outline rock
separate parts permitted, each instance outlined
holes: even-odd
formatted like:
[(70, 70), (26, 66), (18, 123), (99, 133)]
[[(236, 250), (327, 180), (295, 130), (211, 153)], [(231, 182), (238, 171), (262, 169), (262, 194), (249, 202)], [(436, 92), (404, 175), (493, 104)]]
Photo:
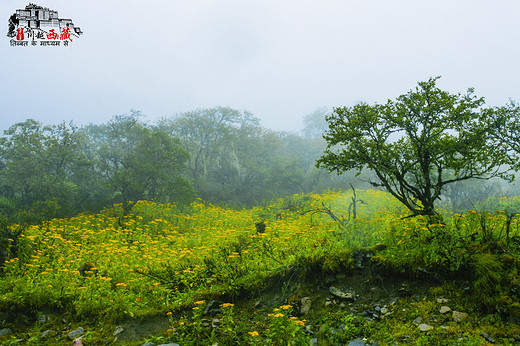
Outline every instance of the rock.
[(495, 342), (496, 344), (496, 340), (487, 334), (488, 333), (482, 332), (480, 335), (484, 338), (489, 342), (494, 344)]
[(421, 324), (422, 320), (422, 318), (420, 317), (418, 317), (414, 319), (412, 323), (418, 326), (419, 325)]
[(439, 311), (441, 314), (445, 314), (451, 311), (451, 308), (447, 306), (442, 306)]
[(13, 333), (11, 329), (9, 328), (4, 328), (0, 330), (0, 337), (10, 334), (12, 334)]
[(304, 315), (308, 313), (311, 307), (312, 301), (310, 297), (305, 297), (301, 299), (301, 303), (300, 312)]
[(72, 331), (67, 334), (68, 338), (72, 340), (77, 338), (82, 335), (84, 331), (83, 327), (78, 327), (77, 329)]
[(345, 290), (342, 290), (334, 286), (332, 286), (329, 288), (329, 292), (335, 296), (339, 298), (350, 300), (354, 300), (354, 294)]
[(156, 346), (156, 344), (152, 342), (147, 342), (141, 345), (139, 346)]
[(428, 325), (424, 323), (418, 326), (420, 330), (420, 331), (424, 332), (428, 331), (433, 330), (433, 327)]
[(49, 329), (41, 333), (40, 338), (42, 338), (42, 339), (48, 336), (51, 337), (56, 335), (57, 334), (56, 331)]
[(386, 315), (388, 312), (389, 311), (388, 308), (384, 307), (382, 308), (381, 308), (380, 312), (382, 315)]
[(46, 322), (48, 319), (48, 318), (45, 314), (39, 313), (38, 313), (37, 317), (37, 321), (42, 324)]
[(81, 338), (77, 338), (73, 340), (73, 342), (72, 346), (83, 346), (83, 344), (81, 340)]
[(467, 319), (468, 315), (467, 313), (457, 311), (453, 311), (452, 317), (454, 321), (458, 323), (463, 321)]
[(442, 298), (437, 298), (437, 303), (441, 304), (445, 304), (448, 303), (448, 299)]
[(179, 344), (175, 343), (169, 343), (167, 344), (161, 344), (156, 346), (180, 346)]
[(374, 309), (375, 311), (379, 313), (380, 311), (381, 313), (381, 307), (378, 305), (376, 305)]
[(124, 331), (124, 328), (121, 326), (116, 326), (116, 327), (113, 333), (113, 336), (116, 336), (120, 334)]
[(364, 346), (366, 345), (364, 341), (357, 339), (352, 341), (351, 341), (346, 345), (349, 346)]
[(314, 338), (310, 340), (310, 344), (316, 344), (317, 346), (318, 342), (318, 339), (316, 338)]

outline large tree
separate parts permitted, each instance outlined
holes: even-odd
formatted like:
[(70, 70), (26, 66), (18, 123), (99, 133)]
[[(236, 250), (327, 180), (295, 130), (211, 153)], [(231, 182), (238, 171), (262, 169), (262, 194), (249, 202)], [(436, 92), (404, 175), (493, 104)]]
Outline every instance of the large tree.
[(506, 162), (506, 154), (491, 142), (491, 130), (493, 126), (489, 116), (495, 110), (483, 108), (484, 99), (475, 96), (472, 89), (468, 89), (467, 94), (453, 94), (440, 90), (436, 85), (437, 77), (418, 83), (418, 88), (398, 97), (395, 101), (390, 100), (385, 104), (371, 104), (361, 103), (351, 107), (335, 108), (333, 114), (327, 118), (329, 129), (324, 136), (328, 143), (325, 153), (318, 161), (318, 165), (339, 173), (353, 168), (360, 172), (364, 168), (371, 170), (375, 176), (371, 184), (385, 189), (407, 207), (413, 215), (436, 215), (435, 204), (447, 184), (472, 179), (488, 179), (495, 176), (508, 177), (499, 167)]

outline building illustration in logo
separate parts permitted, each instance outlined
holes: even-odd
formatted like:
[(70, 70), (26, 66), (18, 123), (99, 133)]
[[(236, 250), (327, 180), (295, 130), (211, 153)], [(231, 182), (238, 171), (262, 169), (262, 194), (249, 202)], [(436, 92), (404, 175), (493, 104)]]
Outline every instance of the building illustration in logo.
[[(78, 37), (83, 34), (80, 28), (75, 26), (72, 20), (59, 18), (57, 11), (31, 3), (23, 9), (19, 9), (8, 19), (8, 31), (7, 36), (12, 38), (11, 45), (15, 45), (16, 41), (33, 41), (37, 40), (46, 41), (58, 41), (72, 42), (74, 37)], [(55, 46), (60, 44), (51, 44)]]

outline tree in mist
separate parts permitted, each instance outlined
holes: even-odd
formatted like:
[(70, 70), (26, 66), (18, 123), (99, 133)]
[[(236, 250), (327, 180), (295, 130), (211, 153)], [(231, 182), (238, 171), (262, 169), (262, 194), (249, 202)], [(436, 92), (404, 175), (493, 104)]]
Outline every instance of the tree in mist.
[(122, 203), (124, 217), (128, 214), (137, 201), (141, 200), (160, 199), (171, 202), (187, 203), (192, 200), (193, 192), (190, 184), (183, 176), (184, 166), (190, 155), (181, 146), (179, 140), (171, 137), (167, 134), (157, 130), (153, 131), (139, 121), (138, 114), (135, 113), (129, 116), (125, 115), (116, 116), (106, 125), (92, 126), (88, 129), (93, 145), (95, 171), (104, 183), (106, 191), (111, 192), (112, 201)]
[(490, 110), (482, 108), (485, 99), (473, 96), (473, 89), (468, 89), (467, 94), (451, 94), (436, 87), (437, 77), (419, 83), (417, 88), (383, 105), (361, 103), (351, 107), (336, 108), (331, 116), (327, 117), (330, 127), (324, 137), (328, 143), (325, 153), (318, 161), (318, 165), (332, 171), (343, 172), (350, 169), (355, 169), (359, 172), (364, 168), (371, 170), (378, 179), (370, 181), (373, 186), (384, 188), (408, 208), (413, 215), (436, 215), (435, 204), (448, 184), (471, 179), (488, 179), (495, 176), (508, 177), (505, 172), (500, 170), (500, 165), (507, 162), (505, 152), (493, 144), (491, 135), (492, 123), (489, 116)]
[(510, 103), (504, 106), (496, 108), (487, 112), (488, 117), (493, 120), (493, 127), (491, 133), (491, 135), (495, 142), (504, 150), (508, 153), (509, 160), (508, 164), (515, 168), (516, 172), (520, 170), (520, 106), (512, 100)]
[(0, 138), (0, 181), (4, 205), (3, 212), (12, 218), (20, 213), (25, 214), (24, 218), (36, 221), (51, 217), (68, 215), (76, 211), (74, 197), (78, 186), (71, 180), (74, 170), (74, 164), (82, 155), (78, 152), (79, 140), (76, 127), (70, 124), (62, 123), (58, 125), (45, 126), (31, 118), (23, 122), (17, 123), (4, 132), (4, 136)]
[(328, 128), (328, 123), (326, 118), (329, 114), (328, 108), (324, 107), (320, 107), (315, 110), (311, 113), (307, 114), (304, 118), (304, 127), (302, 131), (305, 138), (315, 139), (319, 139), (321, 140), (324, 133)]
[(176, 116), (165, 118), (158, 122), (157, 128), (179, 138), (182, 144), (191, 154), (189, 165), (190, 178), (201, 198), (212, 202), (224, 202), (236, 205), (252, 205), (263, 200), (286, 194), (299, 192), (300, 178), (301, 172), (295, 169), (297, 158), (284, 156), (282, 152), (284, 143), (276, 132), (263, 128), (252, 114), (246, 111), (242, 112), (228, 107), (216, 107), (177, 114)]

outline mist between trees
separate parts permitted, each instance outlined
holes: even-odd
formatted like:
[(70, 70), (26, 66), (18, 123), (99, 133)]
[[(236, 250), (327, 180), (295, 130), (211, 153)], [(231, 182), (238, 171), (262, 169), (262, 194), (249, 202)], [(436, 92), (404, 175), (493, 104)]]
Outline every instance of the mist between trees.
[(153, 123), (146, 123), (141, 113), (133, 110), (128, 114), (114, 116), (108, 123), (78, 127), (71, 123), (44, 125), (32, 119), (12, 125), (0, 139), (0, 212), (4, 218), (18, 222), (36, 222), (55, 217), (67, 217), (83, 212), (95, 212), (110, 205), (121, 203), (125, 214), (129, 213), (136, 201), (155, 199), (162, 202), (174, 202), (181, 207), (198, 197), (208, 202), (243, 207), (249, 207), (280, 196), (346, 187), (355, 180), (358, 187), (363, 184), (351, 174), (336, 175), (315, 167), (316, 161), (326, 148), (326, 141), (321, 137), (327, 125), (325, 118), (327, 110), (322, 108), (306, 116), (302, 134), (277, 132), (264, 128), (252, 114), (225, 107), (209, 109), (201, 109), (163, 118)]
[(328, 189), (364, 188), (375, 187), (389, 191), (415, 215), (430, 215), (439, 206), (459, 212), (474, 207), (476, 202), (495, 196), (518, 195), (520, 190), (511, 180), (518, 161), (506, 152), (518, 153), (519, 107), (514, 103), (498, 108), (483, 108), (484, 99), (475, 97), (471, 88), (466, 95), (452, 95), (435, 87), (437, 77), (421, 83), (417, 89), (383, 105), (369, 105), (361, 103), (353, 107), (336, 108), (332, 114), (325, 108), (320, 108), (304, 117), (305, 128), (300, 133), (278, 132), (263, 128), (251, 113), (226, 107), (194, 110), (147, 123), (139, 111), (132, 110), (130, 114), (116, 115), (106, 124), (78, 127), (71, 122), (45, 126), (32, 119), (12, 125), (0, 139), (0, 215), (3, 220), (34, 223), (56, 217), (67, 217), (83, 212), (95, 212), (114, 204), (121, 204), (125, 217), (138, 200), (156, 200), (162, 202), (173, 202), (182, 208), (198, 197), (207, 202), (242, 207), (257, 205), (274, 198), (300, 193), (318, 192)]

